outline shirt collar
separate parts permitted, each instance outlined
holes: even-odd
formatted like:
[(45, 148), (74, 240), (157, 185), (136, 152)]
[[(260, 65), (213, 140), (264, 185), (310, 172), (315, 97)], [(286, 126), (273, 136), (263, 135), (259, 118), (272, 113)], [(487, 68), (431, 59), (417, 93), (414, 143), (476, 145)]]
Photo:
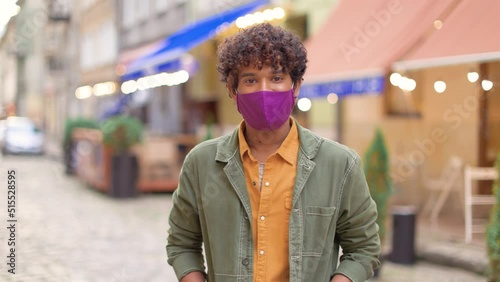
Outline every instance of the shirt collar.
[[(287, 136), (281, 145), (276, 152), (276, 154), (280, 155), (285, 161), (294, 166), (296, 163), (299, 146), (299, 140), (297, 127), (294, 119), (290, 117), (289, 121), (291, 125), (291, 128)], [(252, 161), (258, 161), (250, 153), (250, 149), (248, 144), (244, 136), (244, 132), (246, 125), (243, 120), (240, 124), (238, 132), (240, 153), (240, 157), (243, 159), (244, 155), (248, 153), (248, 155)]]

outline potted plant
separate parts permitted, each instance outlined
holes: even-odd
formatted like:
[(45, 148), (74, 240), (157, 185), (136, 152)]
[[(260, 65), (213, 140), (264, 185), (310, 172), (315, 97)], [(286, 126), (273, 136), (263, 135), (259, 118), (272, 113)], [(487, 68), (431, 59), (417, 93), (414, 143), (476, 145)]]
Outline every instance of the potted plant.
[(132, 146), (141, 142), (143, 134), (143, 125), (137, 118), (124, 115), (118, 115), (108, 119), (102, 124), (101, 129), (103, 136), (103, 143), (111, 148), (112, 153), (111, 162), (111, 184), (109, 188), (109, 194), (113, 197), (122, 198), (129, 197), (133, 197), (137, 195), (137, 191), (136, 184), (138, 179), (139, 171), (137, 156), (129, 150)]
[[(382, 244), (384, 243), (386, 232), (387, 209), (388, 201), (394, 190), (391, 178), (389, 174), (389, 166), (387, 148), (381, 130), (377, 128), (375, 137), (364, 157), (364, 170), (372, 199), (374, 200), (377, 206), (378, 217), (376, 221), (379, 227), (379, 236)], [(377, 269), (374, 276), (379, 277), (379, 270)]]
[(67, 119), (65, 123), (63, 139), (62, 146), (64, 157), (65, 170), (66, 174), (73, 174), (75, 169), (75, 157), (74, 143), (72, 138), (73, 130), (77, 128), (82, 128), (99, 129), (99, 125), (97, 121), (92, 119), (81, 117), (76, 117), (78, 118)]
[[(489, 262), (489, 281), (494, 282), (500, 282), (500, 180), (497, 178), (494, 183), (493, 190), (494, 195), (496, 200), (495, 204), (491, 211), (490, 217), (490, 221), (487, 227), (486, 232), (486, 239)], [(498, 154), (495, 166), (498, 173), (500, 173), (500, 154)]]

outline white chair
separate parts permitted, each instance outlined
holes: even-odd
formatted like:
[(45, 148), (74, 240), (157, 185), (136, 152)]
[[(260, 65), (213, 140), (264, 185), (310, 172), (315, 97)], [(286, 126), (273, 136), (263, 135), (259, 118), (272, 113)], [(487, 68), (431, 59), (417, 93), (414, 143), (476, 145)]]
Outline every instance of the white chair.
[(427, 177), (423, 177), (423, 184), (428, 192), (427, 199), (423, 209), (423, 215), (430, 215), (431, 224), (433, 229), (438, 228), (438, 216), (450, 194), (454, 190), (459, 193), (461, 191), (456, 187), (460, 185), (463, 174), (463, 162), (461, 158), (457, 156), (452, 156), (438, 179), (431, 179)]
[(495, 205), (495, 199), (494, 195), (480, 195), (476, 194), (474, 190), (472, 185), (473, 181), (490, 180), (494, 180), (498, 177), (498, 173), (494, 167), (475, 167), (465, 166), (464, 184), (465, 192), (464, 198), (465, 206), (465, 242), (467, 243), (471, 242), (473, 233), (484, 233), (484, 225), (476, 224), (473, 223), (473, 206), (480, 205)]

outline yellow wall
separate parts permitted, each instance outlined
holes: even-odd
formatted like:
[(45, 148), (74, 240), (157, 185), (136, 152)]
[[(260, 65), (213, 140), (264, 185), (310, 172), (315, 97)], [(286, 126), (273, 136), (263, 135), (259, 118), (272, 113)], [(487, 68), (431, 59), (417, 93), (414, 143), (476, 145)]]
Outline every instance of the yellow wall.
[[(413, 77), (417, 82), (416, 94), (421, 95), (421, 117), (411, 117), (389, 116), (385, 114), (384, 105), (384, 96), (355, 96), (344, 99), (344, 143), (353, 148), (361, 155), (366, 151), (374, 135), (375, 127), (380, 126), (384, 133), (389, 151), (391, 170), (397, 189), (393, 199), (395, 203), (404, 204), (422, 204), (425, 199), (426, 194), (422, 187), (422, 178), (429, 176), (439, 176), (451, 155), (458, 154), (467, 164), (476, 165), (478, 156), (478, 130), (479, 104), (477, 99), (479, 92), (478, 83), (473, 84), (467, 81), (467, 71), (476, 66), (462, 65), (416, 71), (407, 75)], [(434, 83), (437, 79), (447, 82), (447, 89), (443, 94), (437, 94), (434, 90)], [(386, 91), (396, 94), (402, 95), (401, 90), (390, 85)]]
[(220, 132), (221, 134), (230, 131), (241, 122), (242, 118), (240, 114), (237, 110), (237, 107), (235, 103), (228, 95), (228, 91), (221, 82), (220, 84), (221, 86), (219, 92), (219, 101), (217, 105), (217, 109), (219, 114), (220, 120), (220, 127), (221, 125)]
[(190, 80), (188, 84), (188, 92), (192, 100), (199, 101), (215, 100), (217, 97), (217, 87), (219, 83), (218, 74), (216, 68), (216, 63), (217, 59), (216, 54), (215, 44), (213, 40), (208, 40), (199, 46), (193, 49), (191, 52), (198, 63), (198, 71)]
[(321, 136), (335, 140), (337, 140), (337, 135), (338, 131), (337, 124), (337, 111), (338, 105), (333, 105), (328, 103), (326, 99), (315, 99), (311, 101), (312, 103), (311, 110), (306, 113), (308, 122), (309, 128)]
[(383, 96), (365, 95), (360, 96), (354, 95), (349, 97), (343, 98), (342, 104), (343, 108), (343, 114), (342, 118), (343, 130), (342, 134), (343, 138), (342, 142), (356, 150), (361, 156), (369, 145), (369, 143), (374, 136), (374, 129), (379, 125), (382, 118), (383, 102)]
[(340, 0), (297, 0), (293, 2), (293, 11), (296, 13), (304, 13), (308, 15), (307, 22), (309, 35), (312, 34), (319, 29), (338, 2)]

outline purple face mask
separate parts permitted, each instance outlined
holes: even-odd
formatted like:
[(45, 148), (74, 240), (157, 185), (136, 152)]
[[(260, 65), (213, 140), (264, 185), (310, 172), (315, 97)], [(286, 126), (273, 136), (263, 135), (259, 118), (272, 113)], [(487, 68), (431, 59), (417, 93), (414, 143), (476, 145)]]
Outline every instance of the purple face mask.
[(275, 130), (284, 124), (290, 116), (295, 103), (294, 98), (294, 91), (292, 86), (292, 89), (287, 91), (261, 91), (245, 94), (237, 94), (236, 99), (238, 111), (241, 113), (246, 123), (256, 130)]

